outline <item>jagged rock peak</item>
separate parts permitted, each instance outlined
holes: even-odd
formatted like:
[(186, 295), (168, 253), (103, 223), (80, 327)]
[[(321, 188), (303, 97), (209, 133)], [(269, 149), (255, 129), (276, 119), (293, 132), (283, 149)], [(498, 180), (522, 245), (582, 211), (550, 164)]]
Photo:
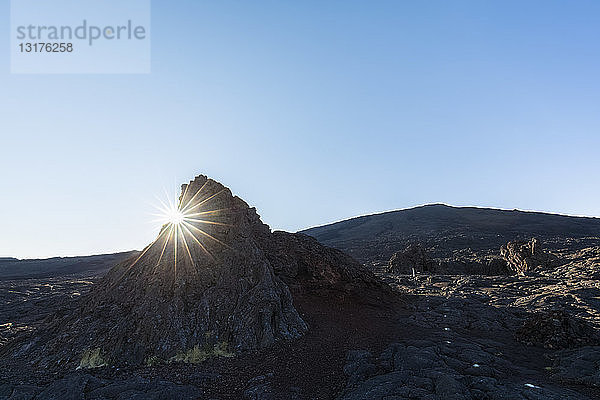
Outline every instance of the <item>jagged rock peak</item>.
[(289, 289), (275, 274), (272, 266), (262, 247), (271, 234), (268, 226), (263, 224), (255, 210), (220, 183), (201, 175), (182, 188), (178, 209), (179, 215), (162, 227), (156, 239), (138, 255), (114, 267), (85, 297), (78, 312), (65, 318), (57, 318), (50, 330), (53, 334), (45, 350), (52, 348), (53, 357), (80, 361), (90, 354), (109, 365), (154, 363), (183, 359), (197, 348), (202, 354), (225, 353), (268, 347), (278, 340), (297, 338), (309, 329), (294, 307)]
[(292, 293), (301, 297), (309, 312), (318, 312), (323, 298), (380, 304), (390, 293), (390, 289), (363, 266), (342, 252), (324, 246), (306, 235), (271, 231), (253, 208), (220, 183), (201, 175), (183, 186), (178, 204), (170, 212), (170, 220), (162, 226), (156, 239), (139, 254), (113, 267), (81, 300), (75, 310), (66, 314), (54, 314), (42, 328), (14, 343), (7, 351), (10, 357), (24, 357), (33, 365), (40, 368), (60, 369), (78, 367), (137, 365), (199, 360), (216, 355), (231, 355), (239, 351), (265, 348), (280, 340), (299, 338), (309, 329), (292, 303)]

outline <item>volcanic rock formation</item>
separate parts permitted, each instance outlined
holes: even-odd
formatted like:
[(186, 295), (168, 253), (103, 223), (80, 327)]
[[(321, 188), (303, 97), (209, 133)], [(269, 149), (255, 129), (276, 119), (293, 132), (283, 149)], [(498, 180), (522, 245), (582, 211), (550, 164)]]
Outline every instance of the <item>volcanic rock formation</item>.
[(417, 244), (410, 244), (405, 250), (397, 252), (390, 258), (387, 269), (387, 272), (402, 274), (409, 274), (430, 271), (432, 262), (429, 258), (424, 248)]
[(531, 271), (540, 266), (547, 266), (552, 262), (552, 257), (543, 251), (538, 241), (533, 237), (530, 241), (512, 241), (501, 247), (501, 256), (507, 261), (509, 269), (518, 275), (524, 275), (529, 271)]
[(444, 274), (466, 274), (489, 275), (506, 275), (510, 272), (508, 268), (507, 263), (503, 258), (493, 255), (485, 255), (473, 253), (467, 249), (460, 252), (455, 252), (452, 257), (442, 258), (431, 258), (425, 248), (419, 244), (411, 244), (405, 250), (397, 252), (390, 258), (386, 270), (387, 272), (399, 274), (406, 274), (419, 273)]
[(368, 270), (351, 257), (338, 250), (323, 246), (316, 239), (301, 233), (293, 234), (276, 230), (263, 243), (265, 251), (277, 276), (281, 278), (291, 289), (296, 290), (315, 292), (320, 292), (324, 290), (363, 295), (370, 289), (377, 291), (386, 290), (385, 286)]
[(13, 354), (18, 356), (28, 354), (38, 366), (79, 366), (83, 368), (105, 365), (135, 365), (160, 363), (172, 361), (197, 361), (213, 355), (225, 355), (244, 350), (264, 348), (279, 340), (298, 338), (309, 329), (295, 308), (286, 282), (297, 287), (349, 290), (354, 285), (378, 286), (375, 276), (349, 257), (336, 250), (326, 248), (305, 235), (271, 231), (261, 220), (257, 212), (219, 183), (204, 176), (199, 176), (189, 184), (183, 185), (178, 207), (185, 219), (164, 225), (155, 241), (145, 248), (141, 254), (117, 265), (83, 298), (77, 312), (66, 316), (54, 315), (45, 333), (38, 333)]
[(521, 276), (539, 267), (549, 267), (556, 261), (556, 257), (543, 251), (538, 241), (533, 237), (530, 241), (511, 241), (500, 248), (500, 256), (483, 252), (476, 253), (466, 249), (455, 252), (452, 257), (440, 258), (431, 258), (423, 245), (419, 244), (411, 244), (402, 251), (395, 252), (387, 264), (386, 272), (401, 274), (425, 273), (442, 274), (464, 274), (497, 275), (517, 274)]
[(493, 255), (483, 255), (467, 251), (462, 254), (447, 258), (436, 259), (433, 269), (435, 272), (443, 274), (456, 274), (479, 275), (510, 275), (511, 273), (505, 260), (499, 256)]

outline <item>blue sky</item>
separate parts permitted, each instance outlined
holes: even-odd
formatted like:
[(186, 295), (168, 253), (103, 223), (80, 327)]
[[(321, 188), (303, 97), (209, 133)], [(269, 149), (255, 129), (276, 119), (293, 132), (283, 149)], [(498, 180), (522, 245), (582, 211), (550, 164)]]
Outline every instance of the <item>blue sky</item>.
[(222, 182), (256, 208), (270, 227), (292, 231), (358, 215), (434, 202), (547, 211), (600, 217), (599, 150), (600, 146), (600, 3), (596, 1), (547, 1), (301, 1), (177, 1), (152, 4), (152, 74), (139, 75), (10, 75), (8, 1), (0, 6), (0, 47), (0, 136), (1, 140), (0, 255), (24, 258), (90, 254), (144, 247), (158, 231), (151, 214), (165, 187), (171, 192), (201, 172)]

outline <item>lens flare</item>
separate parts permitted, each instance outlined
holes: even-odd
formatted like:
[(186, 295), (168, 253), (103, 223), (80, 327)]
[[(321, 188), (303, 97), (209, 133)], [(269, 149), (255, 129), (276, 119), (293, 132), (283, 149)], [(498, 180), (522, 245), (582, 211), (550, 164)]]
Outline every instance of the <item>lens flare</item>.
[(185, 216), (181, 211), (177, 210), (170, 210), (166, 216), (166, 219), (167, 217), (169, 223), (175, 225), (179, 225), (184, 222), (185, 218)]
[[(156, 207), (160, 213), (153, 214), (158, 217), (156, 221), (161, 223), (162, 227), (156, 239), (148, 246), (144, 250), (128, 268), (132, 268), (153, 246), (158, 245), (160, 255), (156, 263), (155, 270), (157, 269), (168, 249), (173, 249), (168, 252), (174, 255), (174, 274), (177, 275), (177, 264), (183, 261), (177, 258), (189, 258), (189, 262), (194, 264), (194, 258), (191, 254), (200, 251), (212, 259), (215, 259), (208, 246), (217, 245), (227, 247), (229, 246), (206, 231), (210, 225), (216, 225), (231, 226), (213, 219), (221, 217), (230, 210), (211, 208), (211, 201), (226, 191), (222, 190), (211, 194), (205, 192), (205, 184), (193, 194), (188, 194), (189, 184), (179, 201), (174, 201), (167, 193), (164, 201), (157, 197), (160, 205)], [(182, 245), (183, 253), (178, 252), (178, 245)], [(195, 246), (196, 250), (192, 249), (190, 245)]]

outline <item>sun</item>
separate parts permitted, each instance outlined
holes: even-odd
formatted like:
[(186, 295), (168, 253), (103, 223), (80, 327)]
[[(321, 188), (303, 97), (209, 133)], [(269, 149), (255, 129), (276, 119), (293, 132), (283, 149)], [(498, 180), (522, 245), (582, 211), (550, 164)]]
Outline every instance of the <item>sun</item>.
[(157, 197), (160, 203), (160, 206), (156, 206), (158, 213), (152, 214), (159, 218), (155, 220), (155, 221), (172, 228), (178, 227), (182, 227), (188, 220), (191, 215), (179, 202), (180, 201), (172, 200), (168, 195), (164, 201)]
[(166, 218), (170, 224), (174, 225), (178, 225), (182, 224), (185, 220), (185, 216), (184, 213), (179, 210), (175, 209), (171, 209), (173, 210), (169, 210), (166, 214)]
[(158, 267), (168, 247), (173, 250), (174, 275), (176, 276), (177, 266), (187, 257), (193, 265), (195, 258), (192, 254), (195, 246), (213, 260), (214, 256), (209, 249), (209, 243), (212, 247), (216, 244), (229, 248), (227, 244), (209, 233), (204, 226), (211, 225), (230, 226), (232, 225), (214, 220), (230, 210), (226, 208), (212, 208), (210, 201), (223, 193), (227, 193), (224, 189), (211, 193), (204, 193), (206, 183), (193, 194), (188, 194), (189, 184), (181, 197), (172, 199), (165, 190), (166, 197), (164, 201), (158, 197), (156, 198), (160, 204), (156, 206), (158, 213), (152, 214), (157, 217), (154, 221), (161, 223), (161, 228), (155, 240), (147, 246), (129, 267), (131, 268), (152, 248), (156, 245), (160, 247), (160, 254), (156, 263)]

